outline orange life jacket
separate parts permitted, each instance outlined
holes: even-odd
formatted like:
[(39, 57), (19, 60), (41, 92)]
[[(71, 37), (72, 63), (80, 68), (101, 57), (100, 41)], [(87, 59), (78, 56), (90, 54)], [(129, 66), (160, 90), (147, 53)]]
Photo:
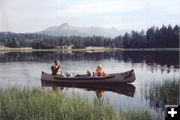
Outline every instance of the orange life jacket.
[(96, 70), (96, 75), (99, 76), (105, 76), (105, 72), (102, 70)]

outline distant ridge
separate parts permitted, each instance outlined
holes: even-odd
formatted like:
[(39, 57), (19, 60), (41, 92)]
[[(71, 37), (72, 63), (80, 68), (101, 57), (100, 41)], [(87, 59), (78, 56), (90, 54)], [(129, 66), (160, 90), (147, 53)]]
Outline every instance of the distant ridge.
[(53, 26), (39, 32), (36, 33), (41, 34), (55, 36), (74, 36), (72, 35), (79, 36), (93, 36), (93, 35), (97, 36), (112, 37), (117, 37), (115, 36), (121, 35), (129, 31), (120, 31), (115, 28), (111, 28), (107, 29), (109, 28), (97, 27), (80, 27), (70, 26), (68, 23), (64, 23), (58, 26)]

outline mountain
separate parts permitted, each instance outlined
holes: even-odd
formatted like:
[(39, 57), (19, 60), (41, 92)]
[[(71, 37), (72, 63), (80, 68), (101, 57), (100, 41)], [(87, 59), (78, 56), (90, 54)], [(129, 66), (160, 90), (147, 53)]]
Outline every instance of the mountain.
[(71, 26), (67, 23), (64, 23), (58, 26), (56, 26), (50, 27), (46, 29), (39, 32), (38, 33), (40, 34), (56, 36), (74, 36), (72, 35), (81, 36), (93, 36), (93, 35), (97, 36), (112, 37), (116, 37), (116, 36), (124, 34), (124, 33), (128, 31), (120, 31), (115, 28), (110, 28), (110, 29), (99, 27), (77, 27)]

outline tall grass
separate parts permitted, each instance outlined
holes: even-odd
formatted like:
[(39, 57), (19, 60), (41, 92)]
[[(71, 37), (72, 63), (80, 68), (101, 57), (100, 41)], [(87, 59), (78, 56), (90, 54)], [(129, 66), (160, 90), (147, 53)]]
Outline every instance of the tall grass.
[(97, 99), (96, 99), (92, 102), (88, 102), (88, 100), (77, 95), (67, 96), (57, 92), (53, 92), (49, 90), (38, 89), (34, 89), (30, 90), (24, 89), (22, 90), (13, 88), (13, 89), (6, 90), (4, 91), (0, 91), (0, 119), (3, 120), (150, 120), (155, 118), (146, 110), (140, 110), (134, 111), (127, 109), (121, 112), (116, 111), (116, 109), (110, 105), (109, 104), (105, 104)]
[(159, 83), (151, 83), (148, 87), (150, 88), (146, 90), (146, 95), (145, 93), (146, 98), (147, 98), (155, 102), (155, 101), (158, 102), (160, 101), (164, 103), (165, 104), (179, 104), (179, 89), (180, 79), (176, 80), (164, 80), (161, 84)]

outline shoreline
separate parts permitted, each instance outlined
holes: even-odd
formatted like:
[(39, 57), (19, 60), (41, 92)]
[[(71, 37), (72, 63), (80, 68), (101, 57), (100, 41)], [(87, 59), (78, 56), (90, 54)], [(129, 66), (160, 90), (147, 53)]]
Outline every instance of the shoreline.
[(0, 51), (4, 51), (17, 52), (27, 52), (42, 51), (64, 51), (66, 52), (71, 51), (69, 52), (73, 51), (72, 52), (74, 51), (77, 52), (75, 51), (79, 52), (77, 51), (82, 52), (98, 52), (113, 51), (180, 51), (180, 48), (110, 48), (94, 49), (33, 49), (27, 48), (29, 49), (25, 48), (0, 48)]

